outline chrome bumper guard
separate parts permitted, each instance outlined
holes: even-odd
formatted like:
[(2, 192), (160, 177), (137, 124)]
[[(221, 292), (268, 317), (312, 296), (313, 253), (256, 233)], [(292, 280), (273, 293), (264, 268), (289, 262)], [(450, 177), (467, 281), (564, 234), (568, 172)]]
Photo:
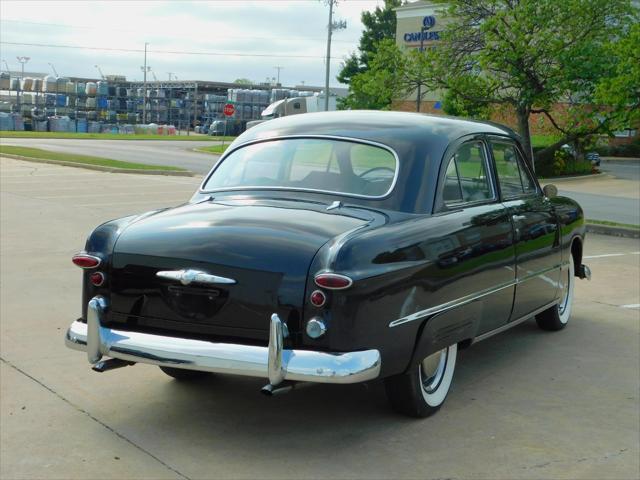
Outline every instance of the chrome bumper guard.
[(211, 342), (105, 328), (101, 324), (101, 317), (109, 306), (105, 297), (97, 296), (88, 303), (87, 324), (77, 321), (73, 322), (66, 333), (65, 342), (69, 348), (86, 352), (89, 363), (97, 364), (103, 355), (131, 362), (202, 371), (266, 378), (275, 386), (286, 380), (291, 381), (346, 384), (362, 382), (378, 377), (382, 365), (379, 350), (373, 350), (339, 353), (332, 353), (304, 350), (288, 350), (283, 348), (287, 331), (286, 326), (275, 313), (271, 316), (269, 346), (265, 347)]

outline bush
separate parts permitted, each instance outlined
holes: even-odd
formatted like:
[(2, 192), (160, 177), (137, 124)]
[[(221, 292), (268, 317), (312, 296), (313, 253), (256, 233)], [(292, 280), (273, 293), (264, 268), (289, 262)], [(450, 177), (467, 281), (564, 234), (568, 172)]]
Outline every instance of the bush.
[(578, 161), (568, 152), (561, 149), (557, 149), (552, 154), (548, 154), (536, 160), (536, 175), (543, 177), (551, 177), (567, 175), (584, 174), (592, 173), (593, 168), (590, 162), (586, 161)]
[(616, 145), (609, 145), (597, 147), (596, 150), (601, 156), (609, 156), (634, 157), (640, 156), (640, 139), (637, 139), (632, 142), (628, 144)]

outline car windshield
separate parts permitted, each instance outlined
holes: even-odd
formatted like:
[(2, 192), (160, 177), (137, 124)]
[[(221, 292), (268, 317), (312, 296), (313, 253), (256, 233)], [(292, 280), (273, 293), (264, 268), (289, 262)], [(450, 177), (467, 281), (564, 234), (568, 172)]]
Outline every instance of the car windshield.
[(398, 167), (395, 154), (385, 148), (371, 144), (325, 138), (293, 138), (260, 142), (241, 147), (229, 154), (216, 168), (203, 187), (205, 191), (237, 189), (289, 189), (321, 191), (355, 196), (380, 197), (387, 195), (393, 187)]

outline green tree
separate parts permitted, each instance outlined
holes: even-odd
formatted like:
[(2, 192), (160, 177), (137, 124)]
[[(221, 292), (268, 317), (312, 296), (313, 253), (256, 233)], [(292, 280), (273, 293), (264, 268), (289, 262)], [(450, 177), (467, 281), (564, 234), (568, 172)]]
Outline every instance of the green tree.
[[(389, 109), (394, 98), (406, 96), (424, 84), (424, 78), (427, 73), (423, 70), (428, 67), (421, 59), (417, 51), (404, 55), (393, 39), (385, 39), (378, 42), (376, 52), (369, 56), (369, 67), (362, 72), (357, 74), (351, 79), (350, 94), (347, 99), (348, 105), (354, 108), (379, 109)], [(427, 93), (422, 91), (421, 98)]]
[(611, 106), (620, 116), (620, 124), (628, 123), (627, 127), (640, 122), (640, 22), (635, 22), (630, 27), (620, 38), (606, 46), (606, 54), (613, 59), (613, 71), (611, 76), (603, 78), (600, 83), (596, 86), (595, 97), (600, 104)]
[[(359, 43), (358, 51), (350, 54), (342, 63), (340, 71), (337, 76), (338, 81), (351, 87), (352, 80), (355, 76), (364, 72), (370, 67), (371, 58), (375, 55), (379, 42), (385, 39), (395, 39), (396, 27), (396, 15), (394, 9), (402, 4), (402, 0), (385, 0), (383, 9), (378, 5), (373, 12), (364, 11), (360, 17), (364, 27)], [(350, 87), (350, 93), (341, 103), (343, 108), (377, 108), (360, 95), (356, 92), (352, 92)]]
[(254, 82), (246, 78), (239, 78), (233, 81), (234, 84), (249, 85), (253, 85)]
[[(529, 118), (532, 113), (542, 113), (564, 135), (558, 144), (613, 128), (612, 116), (593, 108), (599, 85), (615, 71), (614, 58), (606, 53), (607, 49), (628, 26), (633, 17), (633, 9), (627, 0), (459, 0), (437, 0), (452, 21), (441, 34), (442, 41), (438, 47), (427, 51), (423, 57), (428, 66), (425, 82), (432, 88), (448, 89), (449, 105), (461, 111), (475, 111), (483, 105), (493, 108), (507, 106), (515, 112), (525, 151), (530, 152)], [(569, 110), (560, 118), (552, 110), (553, 103), (569, 101)]]

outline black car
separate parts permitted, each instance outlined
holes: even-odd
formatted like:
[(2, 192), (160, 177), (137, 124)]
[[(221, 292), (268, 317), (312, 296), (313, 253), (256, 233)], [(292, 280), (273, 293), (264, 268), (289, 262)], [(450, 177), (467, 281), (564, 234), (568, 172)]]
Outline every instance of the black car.
[(356, 111), (306, 114), (263, 122), (237, 138), (205, 179), (188, 204), (114, 220), (97, 227), (73, 262), (84, 269), (81, 317), (67, 330), (66, 345), (86, 352), (94, 370), (103, 371), (135, 363), (155, 364), (171, 376), (181, 380), (213, 372), (266, 378), (265, 394), (288, 391), (301, 382), (346, 384), (383, 378), (390, 401), (398, 411), (414, 416), (427, 416), (440, 408), (451, 386), (458, 350), (533, 317), (544, 330), (564, 329), (571, 313), (575, 277), (591, 276), (582, 259), (585, 229), (582, 210), (575, 201), (557, 196), (553, 185), (542, 190), (526, 163), (518, 137), (505, 127), (479, 122), (409, 113)]

